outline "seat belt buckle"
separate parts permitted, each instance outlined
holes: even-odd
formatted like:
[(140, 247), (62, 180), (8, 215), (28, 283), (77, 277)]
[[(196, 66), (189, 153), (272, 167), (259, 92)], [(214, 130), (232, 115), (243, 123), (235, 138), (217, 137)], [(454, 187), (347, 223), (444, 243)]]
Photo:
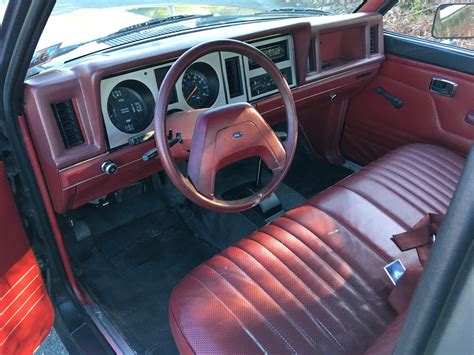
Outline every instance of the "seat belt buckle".
[(393, 285), (397, 285), (398, 282), (402, 277), (406, 271), (406, 267), (405, 267), (400, 259), (397, 259), (384, 266), (384, 269), (389, 278)]

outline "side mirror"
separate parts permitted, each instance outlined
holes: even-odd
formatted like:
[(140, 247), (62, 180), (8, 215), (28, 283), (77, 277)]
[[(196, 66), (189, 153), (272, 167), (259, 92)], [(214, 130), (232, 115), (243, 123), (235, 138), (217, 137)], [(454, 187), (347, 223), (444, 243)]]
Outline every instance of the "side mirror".
[(433, 23), (432, 32), (432, 37), (439, 39), (473, 38), (474, 38), (474, 3), (457, 3), (455, 4), (443, 4), (438, 7), (436, 11)]

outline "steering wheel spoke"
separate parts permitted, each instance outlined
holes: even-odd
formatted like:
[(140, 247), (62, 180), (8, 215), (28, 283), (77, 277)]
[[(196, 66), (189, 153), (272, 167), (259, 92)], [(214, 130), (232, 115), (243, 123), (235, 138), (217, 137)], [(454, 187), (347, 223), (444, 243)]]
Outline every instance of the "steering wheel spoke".
[(194, 130), (188, 168), (188, 175), (198, 191), (207, 197), (214, 198), (215, 176), (218, 170), (232, 163), (254, 156), (259, 156), (272, 171), (281, 170), (285, 163), (286, 153), (275, 133), (253, 106), (247, 103), (235, 103), (203, 112), (198, 116)]

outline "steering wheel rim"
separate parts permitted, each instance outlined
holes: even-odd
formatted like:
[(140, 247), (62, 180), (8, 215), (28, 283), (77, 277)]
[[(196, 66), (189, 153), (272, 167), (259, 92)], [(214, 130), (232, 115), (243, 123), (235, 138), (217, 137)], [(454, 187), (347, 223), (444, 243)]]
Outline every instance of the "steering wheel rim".
[[(159, 92), (155, 109), (155, 143), (163, 168), (177, 189), (191, 201), (204, 208), (220, 212), (235, 212), (245, 210), (253, 207), (269, 196), (277, 189), (286, 175), (292, 162), (295, 153), (298, 134), (298, 122), (295, 105), (290, 89), (282, 74), (275, 64), (257, 48), (243, 42), (235, 40), (217, 40), (194, 46), (181, 55), (168, 71), (163, 81)], [(288, 137), (282, 144), (286, 154), (284, 163), (281, 169), (275, 173), (269, 183), (256, 193), (248, 197), (237, 200), (222, 200), (215, 197), (208, 197), (199, 192), (189, 178), (184, 176), (179, 169), (171, 153), (168, 143), (166, 125), (168, 99), (178, 79), (191, 64), (203, 56), (215, 52), (232, 52), (246, 56), (254, 61), (266, 70), (275, 83), (283, 101), (286, 114), (288, 129)]]

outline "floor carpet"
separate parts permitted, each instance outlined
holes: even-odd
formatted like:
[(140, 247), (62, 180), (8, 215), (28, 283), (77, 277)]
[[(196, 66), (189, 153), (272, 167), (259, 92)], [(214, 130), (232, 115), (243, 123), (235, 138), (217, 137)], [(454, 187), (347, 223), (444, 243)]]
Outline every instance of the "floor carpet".
[[(196, 237), (175, 212), (163, 205), (150, 213), (123, 223), (115, 228), (94, 236), (94, 245), (86, 259), (81, 264), (81, 282), (118, 329), (135, 352), (139, 354), (173, 354), (177, 352), (168, 324), (168, 301), (170, 293), (179, 280), (196, 266), (219, 251), (207, 242)], [(100, 209), (96, 214), (96, 219), (100, 220)], [(99, 225), (91, 223), (91, 228), (95, 227)], [(134, 213), (132, 208), (129, 212)]]

